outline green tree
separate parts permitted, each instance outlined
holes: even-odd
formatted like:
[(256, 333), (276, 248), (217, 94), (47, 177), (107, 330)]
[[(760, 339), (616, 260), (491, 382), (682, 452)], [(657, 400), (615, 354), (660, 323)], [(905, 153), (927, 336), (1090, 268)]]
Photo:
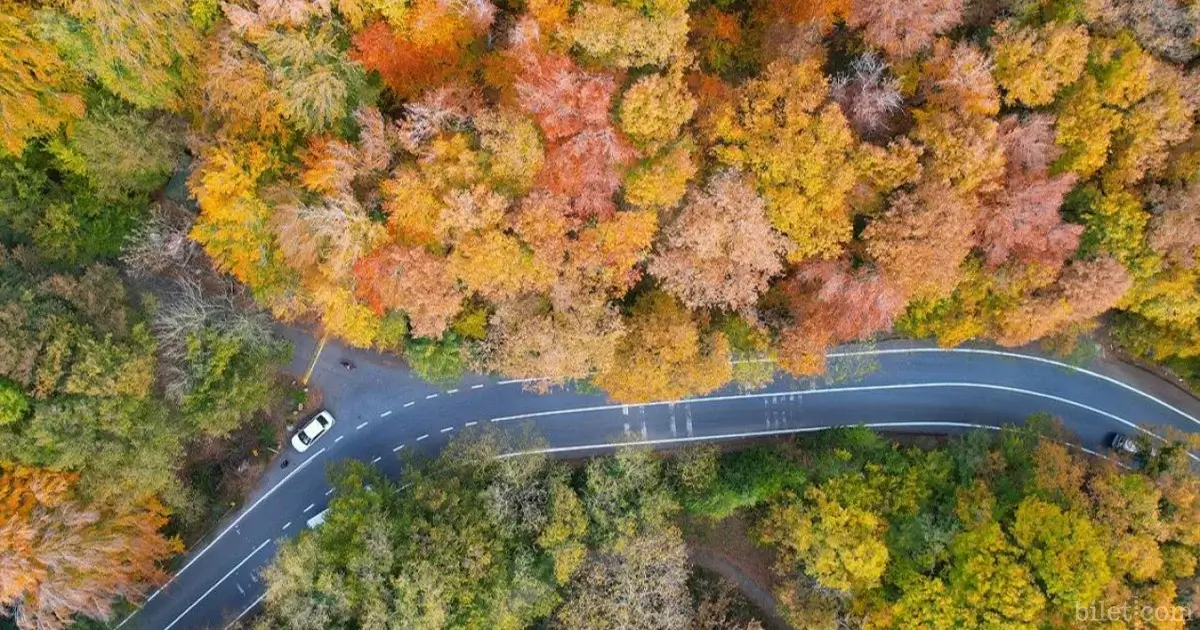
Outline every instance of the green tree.
[(403, 493), (375, 469), (362, 462), (345, 462), (331, 472), (336, 494), (323, 525), (286, 544), (264, 574), (268, 585), (263, 623), (266, 627), (313, 628), (346, 625), (369, 627), (394, 623), (421, 628), (482, 627), (517, 630), (549, 615), (556, 601), (555, 584), (569, 577), (583, 557), (576, 551), (586, 522), (578, 505), (565, 496), (574, 496), (563, 475), (543, 458), (495, 460), (496, 453), (512, 445), (508, 438), (492, 433), (457, 437), (438, 459), (413, 463), (408, 469)]
[(1038, 588), (1033, 571), (1021, 561), (1020, 550), (1005, 534), (997, 523), (991, 522), (957, 536), (950, 547), (954, 563), (950, 571), (948, 589), (952, 597), (959, 602), (967, 627), (994, 627), (999, 625), (1027, 630), (1035, 629), (1046, 605), (1046, 598)]
[(62, 170), (84, 177), (99, 196), (107, 200), (120, 200), (129, 196), (147, 200), (149, 194), (167, 183), (183, 151), (183, 121), (170, 116), (135, 110), (109, 96), (97, 96), (89, 105), (87, 116), (69, 127), (61, 140), (57, 139), (49, 143), (49, 149), (56, 157)]
[(142, 109), (161, 108), (178, 111), (184, 107), (186, 93), (195, 76), (195, 65), (201, 49), (202, 40), (189, 15), (186, 3), (155, 0), (144, 2), (136, 0), (66, 0), (60, 3), (66, 13), (45, 10), (40, 14), (44, 36), (57, 45), (63, 57), (95, 79), (109, 91)]
[(29, 400), (19, 385), (7, 379), (0, 379), (0, 425), (6, 425), (14, 423), (24, 418), (31, 408)]
[(623, 539), (633, 539), (643, 532), (660, 530), (668, 525), (669, 519), (679, 508), (664, 480), (662, 464), (651, 451), (641, 448), (630, 447), (621, 449), (611, 458), (598, 458), (591, 461), (585, 471), (583, 501), (592, 524), (590, 535), (595, 542), (604, 545), (614, 545)]

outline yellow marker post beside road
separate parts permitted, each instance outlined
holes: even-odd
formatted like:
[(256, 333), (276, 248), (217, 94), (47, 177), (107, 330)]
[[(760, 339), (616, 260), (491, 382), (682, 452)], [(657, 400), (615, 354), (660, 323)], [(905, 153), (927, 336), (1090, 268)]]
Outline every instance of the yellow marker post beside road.
[(326, 343), (328, 336), (326, 333), (320, 340), (307, 369), (306, 372), (301, 380), (303, 385), (307, 385), (312, 373), (315, 368), (316, 363)]

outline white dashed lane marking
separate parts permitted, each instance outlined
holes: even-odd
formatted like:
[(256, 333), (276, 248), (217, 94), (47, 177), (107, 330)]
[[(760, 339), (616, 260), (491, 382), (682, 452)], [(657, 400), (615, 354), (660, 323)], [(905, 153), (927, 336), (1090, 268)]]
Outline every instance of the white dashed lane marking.
[(471, 386), (471, 389), (480, 389), (484, 387), (484, 384), (477, 384)]
[(219, 586), (239, 569), (256, 554), (269, 544), (272, 541), (269, 539), (264, 541), (258, 547), (242, 560), (198, 598), (170, 623), (165, 626), (162, 630), (169, 630), (177, 624), (184, 617)]
[(470, 421), (472, 422), (468, 422), (463, 426), (467, 427), (476, 426), (478, 422), (474, 421)]
[(330, 489), (326, 491), (325, 496), (330, 496), (334, 491), (334, 489), (330, 488)]
[(424, 434), (417, 438), (416, 437), (416, 441), (422, 441), (428, 438), (430, 434)]
[(339, 442), (346, 436), (337, 436), (339, 437), (335, 438), (335, 443)]
[(392, 414), (392, 412), (393, 411), (389, 410), (379, 415), (381, 418), (386, 417)]
[(315, 504), (310, 504), (305, 508), (304, 508), (302, 512), (306, 513), (315, 507)]
[(453, 430), (453, 427), (445, 427), (440, 430), (440, 433), (445, 433), (449, 432)]
[(450, 389), (445, 392), (448, 394), (453, 394), (458, 392), (460, 390), (456, 389)]
[(415, 404), (415, 402), (410, 401), (403, 405), (406, 408), (411, 406)]
[(287, 530), (292, 524), (292, 522), (290, 521), (286, 523), (285, 523), (281, 529), (283, 530)]
[(356, 427), (356, 430), (360, 430), (368, 425), (368, 422), (363, 422)]
[(402, 444), (392, 449), (394, 453), (395, 452), (398, 452), (404, 448), (404, 445)]
[(378, 463), (383, 458), (379, 457), (376, 457), (372, 459), (371, 463)]
[(426, 399), (432, 399), (438, 397), (438, 394), (434, 393), (426, 396)]

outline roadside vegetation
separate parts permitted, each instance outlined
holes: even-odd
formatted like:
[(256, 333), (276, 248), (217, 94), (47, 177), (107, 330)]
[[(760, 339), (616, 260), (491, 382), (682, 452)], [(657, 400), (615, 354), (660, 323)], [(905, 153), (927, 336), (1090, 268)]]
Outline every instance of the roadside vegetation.
[[(0, 616), (23, 629), (59, 630), (82, 618), (104, 620), (163, 576), (157, 566), (238, 502), (281, 438), (290, 382), (275, 373), (288, 351), (272, 334), (272, 319), (318, 328), (352, 345), (398, 353), (427, 381), (448, 384), (470, 369), (584, 387), (626, 403), (699, 394), (730, 384), (761, 388), (778, 366), (794, 375), (820, 374), (831, 345), (889, 335), (1016, 346), (1034, 342), (1081, 357), (1075, 340), (1086, 334), (1194, 380), (1200, 375), (1200, 195), (1195, 60), (1200, 13), (1189, 0), (645, 0), (0, 0), (0, 497)], [(131, 543), (126, 557), (84, 553), (97, 531)], [(539, 614), (594, 614), (586, 601)], [(533, 592), (528, 606), (549, 605)]]
[(756, 627), (755, 613), (713, 624), (713, 601), (695, 596), (684, 521), (739, 520), (774, 559), (770, 584), (786, 623), (798, 629), (1015, 628), (1076, 627), (1077, 609), (1151, 609), (1170, 619), (1118, 626), (1132, 628), (1184, 628), (1197, 604), (1196, 558), (1200, 543), (1200, 481), (1190, 473), (1182, 445), (1165, 448), (1136, 471), (1068, 448), (1049, 418), (1033, 418), (1026, 426), (997, 433), (973, 433), (924, 448), (901, 445), (863, 427), (834, 430), (784, 443), (751, 446), (722, 453), (710, 445), (663, 455), (631, 446), (611, 455), (568, 464), (533, 455), (497, 459), (496, 455), (538, 445), (497, 431), (459, 436), (436, 460), (408, 460), (402, 486), (382, 476), (369, 464), (348, 461), (332, 467), (335, 492), (325, 523), (286, 543), (264, 574), (268, 586), (263, 615), (243, 625), (258, 630), (395, 627), (438, 628), (739, 629)]

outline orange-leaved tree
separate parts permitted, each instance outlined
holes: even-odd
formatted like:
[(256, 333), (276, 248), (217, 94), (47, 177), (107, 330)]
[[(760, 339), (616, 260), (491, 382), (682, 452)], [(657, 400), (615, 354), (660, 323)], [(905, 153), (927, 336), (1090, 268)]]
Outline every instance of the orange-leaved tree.
[(30, 138), (55, 131), (63, 122), (84, 115), (84, 102), (74, 91), (81, 83), (81, 76), (59, 57), (53, 45), (35, 36), (30, 9), (23, 4), (0, 2), (0, 150), (19, 155)]
[(183, 550), (180, 541), (163, 537), (158, 531), (166, 522), (166, 510), (153, 500), (140, 508), (113, 513), (100, 506), (87, 505), (73, 494), (74, 475), (40, 469), (0, 464), (0, 611), (11, 615), (21, 630), (56, 630), (72, 623), (76, 614), (108, 621), (115, 598), (138, 599), (147, 587), (167, 577), (157, 563)]
[(370, 70), (377, 71), (385, 84), (401, 99), (410, 99), (422, 93), (425, 89), (458, 81), (467, 81), (478, 66), (478, 58), (468, 53), (471, 43), (487, 31), (494, 18), (495, 7), (485, 0), (478, 2), (454, 2), (447, 0), (417, 0), (399, 17), (373, 23), (355, 34), (353, 58)]

